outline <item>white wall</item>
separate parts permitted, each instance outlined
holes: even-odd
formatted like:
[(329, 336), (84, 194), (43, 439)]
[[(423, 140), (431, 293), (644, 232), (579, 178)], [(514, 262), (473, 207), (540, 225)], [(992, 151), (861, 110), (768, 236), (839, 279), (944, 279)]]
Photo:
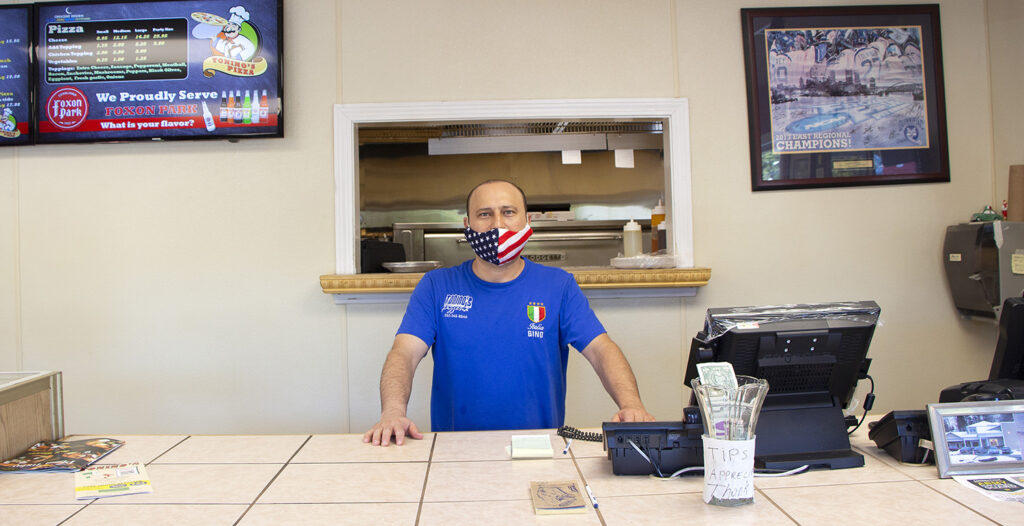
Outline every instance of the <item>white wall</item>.
[[(341, 3), (341, 98), (343, 103), (407, 101), (644, 97), (672, 97), (675, 91), (671, 3), (663, 1), (556, 1), (482, 2), (465, 0), (373, 3), (346, 0)], [(682, 405), (681, 368), (684, 331), (681, 327), (681, 299), (663, 300), (603, 300), (592, 302), (600, 318), (637, 370), (646, 404), (661, 419), (679, 418)], [(363, 368), (378, 372), (404, 309), (349, 305), (348, 331), (352, 380), (352, 431), (363, 429), (380, 415), (376, 392), (377, 378), (357, 374)], [(574, 355), (569, 367), (566, 422), (572, 425), (597, 425), (614, 414), (614, 406), (586, 361)], [(419, 422), (427, 421), (429, 389), (429, 359), (419, 372), (409, 413)], [(651, 327), (637, 332), (636, 327)]]
[[(13, 148), (0, 148), (0, 370), (9, 371), (20, 370), (19, 337), (20, 326), (19, 319), (20, 309), (18, 295), (18, 258), (17, 249), (19, 236), (18, 213), (18, 193), (19, 147)], [(29, 2), (20, 1), (0, 2), (0, 3), (13, 4), (23, 4)]]
[(1020, 106), (1021, 87), (1024, 83), (1024, 70), (1020, 66), (1020, 57), (1024, 55), (1024, 42), (1019, 37), (1019, 33), (1024, 24), (1024, 3), (1016, 0), (988, 0), (988, 24), (992, 87), (994, 163), (996, 179), (994, 191), (993, 206), (1000, 205), (1007, 198), (1009, 165), (1024, 164), (1024, 120)]
[(17, 252), (18, 236), (18, 177), (17, 148), (0, 150), (0, 205), (0, 370), (11, 371), (20, 369), (18, 347), (19, 321), (18, 316), (20, 312), (18, 298), (18, 256)]
[[(952, 183), (751, 193), (739, 8), (763, 5), (751, 2), (519, 2), (514, 13), (479, 2), (463, 2), (391, 3), (386, 8), (359, 2), (342, 2), (342, 102), (628, 96), (687, 97), (690, 102), (696, 263), (713, 269), (711, 282), (683, 307), (672, 302), (648, 304), (620, 330), (609, 331), (630, 355), (646, 399), (677, 401), (685, 352), (708, 307), (772, 303), (875, 299), (882, 307), (883, 325), (876, 333), (871, 353), (878, 397), (875, 410), (924, 407), (945, 385), (985, 376), (995, 340), (993, 325), (957, 318), (940, 265), (944, 226), (964, 220), (993, 198), (992, 142), (984, 2), (945, 2), (941, 8)], [(593, 424), (600, 420), (591, 409), (594, 400), (606, 399), (584, 365), (573, 369), (567, 421)], [(635, 332), (629, 327), (647, 327), (646, 319), (681, 317), (678, 331), (657, 327)], [(654, 412), (660, 419), (678, 415), (678, 407), (668, 403)], [(363, 44), (379, 33), (389, 35), (370, 52)], [(369, 418), (377, 408), (352, 407), (354, 427), (359, 413)], [(612, 300), (603, 316), (628, 309)], [(648, 365), (666, 362), (673, 366), (647, 371)], [(359, 337), (350, 325), (350, 343)], [(783, 2), (778, 5), (809, 5), (805, 2)]]
[[(347, 417), (342, 313), (321, 292), (316, 277), (333, 267), (332, 105), (336, 91), (334, 47), (328, 46), (313, 54), (297, 46), (285, 46), (285, 139), (82, 145), (36, 146), (1, 151), (0, 166), (13, 166), (2, 181), (5, 199), (2, 208), (4, 291), (20, 283), (21, 344), (13, 346), (5, 329), (1, 364), (21, 363), (26, 370), (63, 369), (67, 430), (76, 433), (168, 432), (173, 433), (344, 431)], [(302, 2), (327, 17), (308, 17), (289, 3), (284, 32), (334, 34), (334, 2)], [(20, 277), (8, 261), (13, 250)], [(2, 327), (12, 326), (6, 309)]]
[[(679, 383), (690, 336), (701, 326), (706, 307), (777, 302), (875, 299), (883, 308), (883, 321), (871, 349), (879, 410), (922, 407), (945, 385), (985, 376), (995, 340), (994, 326), (957, 319), (940, 264), (943, 229), (1005, 193), (1005, 164), (1020, 160), (1020, 131), (1008, 131), (1021, 114), (1011, 102), (1022, 74), (996, 75), (1016, 68), (1020, 44), (1012, 38), (1022, 9), (1012, 1), (941, 1), (952, 183), (751, 193), (739, 9), (764, 5), (751, 1), (648, 0), (627, 2), (604, 0), (487, 2), (456, 0), (368, 2), (355, 0), (286, 1), (285, 85), (286, 139), (148, 144), (39, 146), (0, 149), (0, 368), (63, 369), (69, 433), (209, 433), (361, 431), (377, 412), (376, 376), (401, 315), (401, 306), (336, 306), (319, 288), (317, 277), (335, 268), (331, 106), (336, 103), (488, 99), (639, 97), (687, 97), (690, 103), (696, 264), (713, 268), (711, 283), (690, 300), (594, 300), (595, 309), (634, 365), (645, 400), (659, 418), (677, 418), (685, 395)], [(594, 425), (611, 414), (610, 402), (583, 360), (570, 364), (569, 424)], [(417, 379), (413, 412), (425, 413), (429, 369)], [(303, 34), (337, 39), (337, 47), (308, 47)], [(809, 1), (773, 5), (819, 5)]]
[(737, 38), (711, 38), (711, 34), (730, 36), (741, 34), (738, 7), (760, 7), (761, 3), (733, 1), (715, 3), (689, 2), (679, 10), (681, 93), (690, 98), (696, 264), (713, 268), (712, 280), (687, 307), (688, 326), (699, 327), (707, 307), (758, 304), (871, 299), (880, 303), (884, 325), (877, 330), (868, 356), (874, 357), (871, 371), (877, 385), (876, 410), (923, 408), (925, 403), (936, 401), (942, 386), (987, 376), (995, 341), (995, 327), (982, 322), (960, 320), (953, 307), (940, 260), (945, 226), (966, 220), (992, 199), (991, 119), (986, 50), (986, 22), (983, 2), (941, 2), (941, 11), (951, 183), (751, 193), (741, 41)]

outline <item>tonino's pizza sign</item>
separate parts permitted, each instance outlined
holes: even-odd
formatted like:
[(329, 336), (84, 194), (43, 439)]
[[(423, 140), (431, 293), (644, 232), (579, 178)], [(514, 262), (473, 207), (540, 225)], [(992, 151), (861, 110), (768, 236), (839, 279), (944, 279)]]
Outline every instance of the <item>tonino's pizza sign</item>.
[(204, 60), (203, 65), (203, 74), (207, 77), (211, 77), (218, 71), (234, 76), (257, 76), (263, 74), (267, 68), (267, 62), (261, 57), (256, 57), (253, 62), (232, 59), (218, 56), (213, 56)]

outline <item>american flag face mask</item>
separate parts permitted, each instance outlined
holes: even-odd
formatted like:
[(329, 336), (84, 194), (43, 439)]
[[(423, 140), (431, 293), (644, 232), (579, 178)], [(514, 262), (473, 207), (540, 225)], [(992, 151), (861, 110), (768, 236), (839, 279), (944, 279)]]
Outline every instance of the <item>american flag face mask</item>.
[(467, 240), (474, 251), (481, 259), (496, 265), (503, 265), (513, 261), (518, 257), (532, 233), (532, 230), (528, 224), (523, 230), (515, 231), (499, 228), (494, 228), (485, 232), (477, 232), (468, 227), (464, 231)]

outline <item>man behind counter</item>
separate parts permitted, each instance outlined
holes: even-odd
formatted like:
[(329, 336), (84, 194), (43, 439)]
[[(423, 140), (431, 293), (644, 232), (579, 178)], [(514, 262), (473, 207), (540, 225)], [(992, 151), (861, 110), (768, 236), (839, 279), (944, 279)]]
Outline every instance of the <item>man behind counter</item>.
[(381, 373), (381, 420), (364, 434), (364, 442), (387, 446), (393, 434), (396, 444), (403, 445), (406, 435), (418, 439), (423, 436), (406, 414), (415, 369), (432, 345), (434, 362), (431, 401), (431, 418), (433, 431), (554, 428), (563, 426), (568, 345), (581, 349), (619, 409), (611, 421), (653, 421), (640, 398), (634, 375), (620, 348), (609, 338), (571, 274), (518, 257), (531, 232), (527, 216), (525, 194), (518, 186), (503, 180), (488, 180), (472, 189), (467, 198), (466, 236), (477, 257), (458, 266), (431, 271), (417, 284)]

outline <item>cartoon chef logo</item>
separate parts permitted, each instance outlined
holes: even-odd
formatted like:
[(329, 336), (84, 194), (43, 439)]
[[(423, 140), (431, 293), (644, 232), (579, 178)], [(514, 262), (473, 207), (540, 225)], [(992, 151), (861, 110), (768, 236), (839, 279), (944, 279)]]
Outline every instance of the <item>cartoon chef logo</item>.
[(0, 118), (0, 137), (9, 138), (15, 138), (21, 135), (20, 130), (17, 129), (17, 121), (13, 114), (12, 109), (5, 107)]
[(231, 75), (248, 77), (260, 75), (267, 69), (266, 61), (259, 55), (262, 48), (262, 40), (258, 29), (251, 19), (250, 12), (243, 6), (239, 5), (231, 8), (227, 19), (217, 15), (201, 12), (193, 12), (190, 16), (199, 23), (192, 31), (193, 37), (210, 41), (211, 56), (203, 61), (203, 74), (210, 78), (218, 71)]

